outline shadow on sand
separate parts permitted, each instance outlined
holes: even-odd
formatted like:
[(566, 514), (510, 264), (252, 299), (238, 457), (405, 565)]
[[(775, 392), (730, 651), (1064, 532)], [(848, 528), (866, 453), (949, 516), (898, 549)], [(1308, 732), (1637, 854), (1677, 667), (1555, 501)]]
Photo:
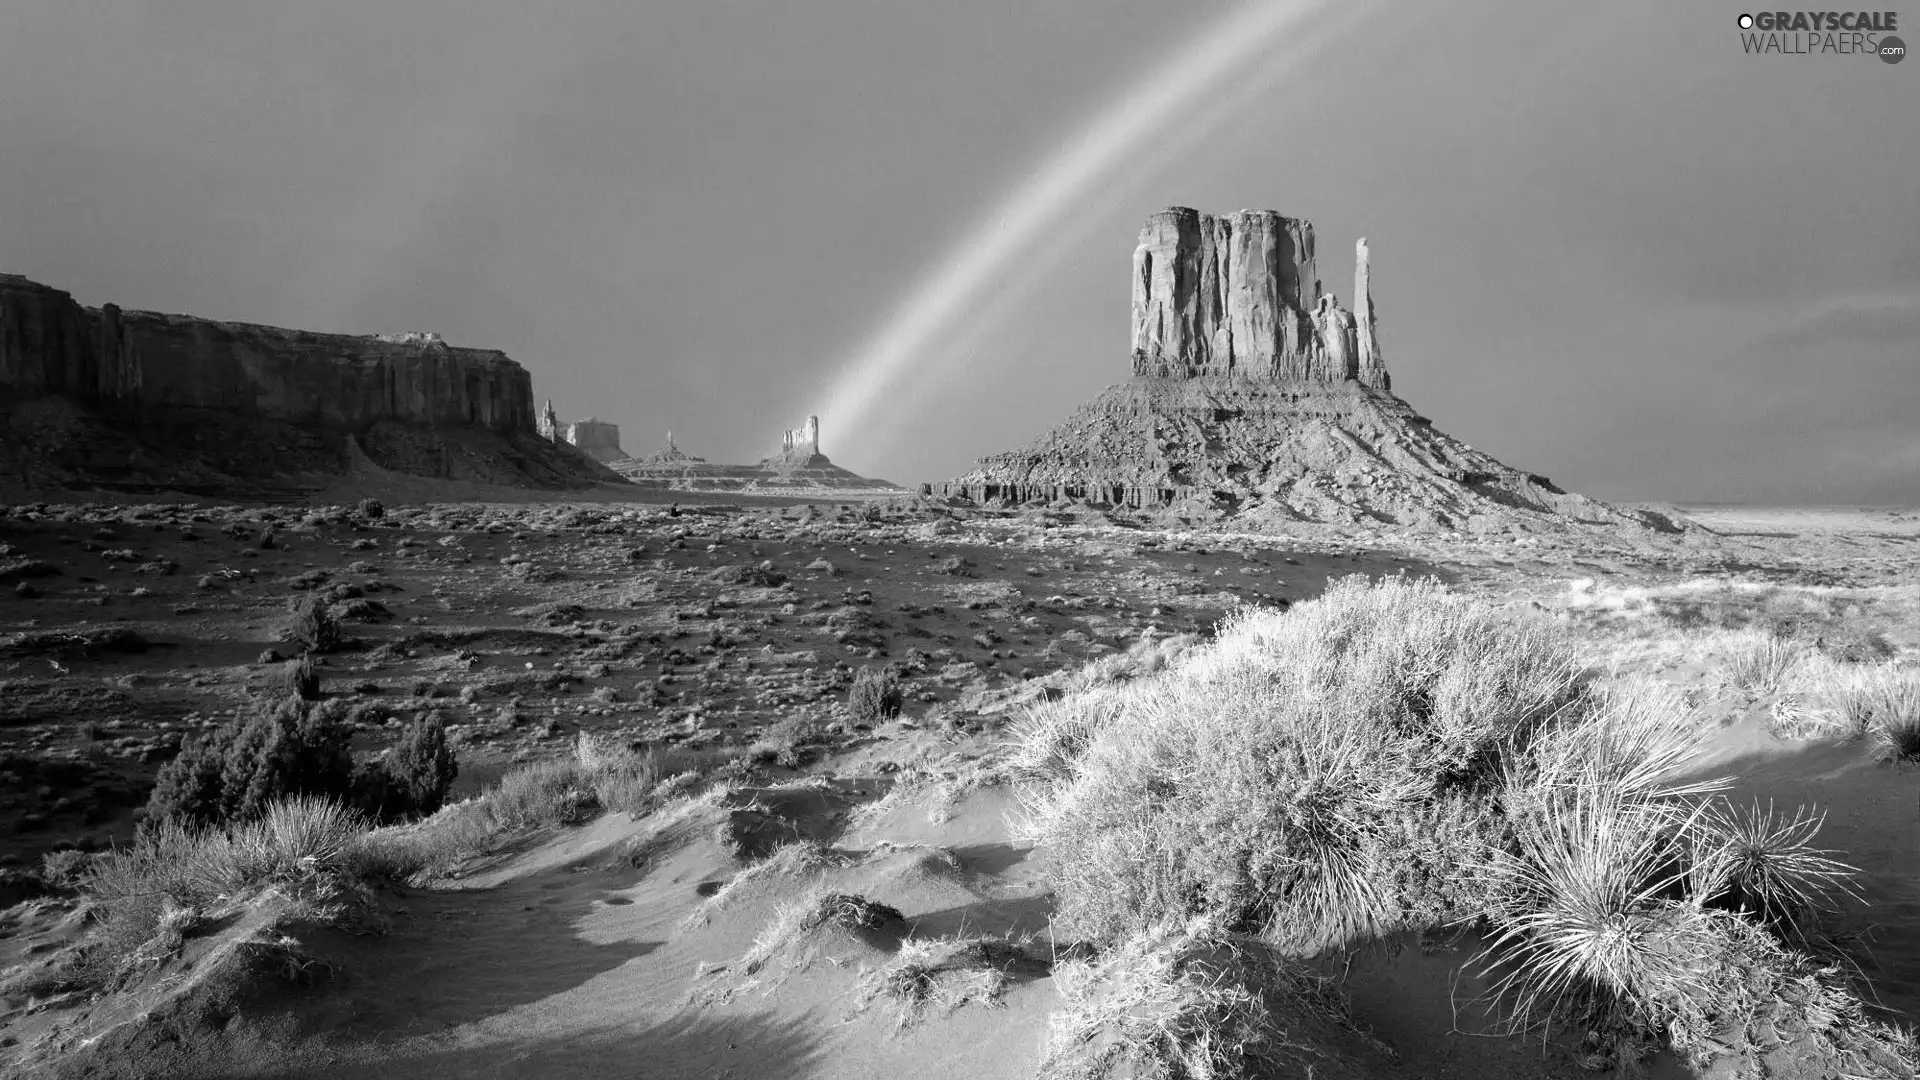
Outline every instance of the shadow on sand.
[(313, 1052), (275, 1067), (199, 1073), (213, 1080), (252, 1078), (331, 1080), (374, 1076), (382, 1080), (579, 1078), (585, 1080), (644, 1077), (650, 1080), (723, 1080), (804, 1080), (827, 1075), (817, 1038), (804, 1023), (765, 1015), (716, 1016), (705, 1013), (688, 1013), (649, 1021), (638, 1017), (632, 1026), (550, 1039), (492, 1041), (481, 1045), (438, 1047), (422, 1042), (387, 1048), (362, 1047)]

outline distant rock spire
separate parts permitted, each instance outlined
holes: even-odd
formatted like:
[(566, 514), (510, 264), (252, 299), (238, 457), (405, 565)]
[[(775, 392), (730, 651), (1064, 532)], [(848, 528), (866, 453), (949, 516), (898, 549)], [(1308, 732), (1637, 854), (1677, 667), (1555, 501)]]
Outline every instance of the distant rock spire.
[(1370, 289), (1370, 258), (1366, 239), (1362, 237), (1356, 241), (1354, 308), (1358, 353), (1358, 378), (1362, 383), (1382, 389), (1390, 389), (1390, 380), (1378, 344), (1375, 312)]

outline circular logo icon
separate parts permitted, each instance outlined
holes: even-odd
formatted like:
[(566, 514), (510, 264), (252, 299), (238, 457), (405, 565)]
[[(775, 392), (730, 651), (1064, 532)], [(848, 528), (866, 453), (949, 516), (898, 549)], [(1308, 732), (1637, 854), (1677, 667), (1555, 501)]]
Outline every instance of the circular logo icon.
[(1879, 39), (1880, 49), (1880, 57), (1885, 64), (1896, 64), (1905, 58), (1906, 50), (1904, 44), (1900, 38), (1892, 36), (1886, 36)]
[(1752, 15), (1748, 14), (1741, 14), (1738, 18), (1738, 26), (1744, 30), (1753, 28), (1754, 23), (1754, 19)]

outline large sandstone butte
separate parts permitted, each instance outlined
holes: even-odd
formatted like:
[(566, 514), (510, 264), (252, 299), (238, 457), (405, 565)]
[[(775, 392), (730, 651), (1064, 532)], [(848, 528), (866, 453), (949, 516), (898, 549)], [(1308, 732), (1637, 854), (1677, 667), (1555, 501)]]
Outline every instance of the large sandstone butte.
[(619, 479), (572, 448), (538, 439), (529, 372), (499, 351), (450, 347), (433, 333), (353, 336), (307, 332), (116, 308), (85, 309), (65, 292), (14, 275), (0, 275), (0, 483), (28, 489), (79, 488), (245, 495), (318, 489), (369, 464), (391, 472), (528, 487), (568, 487)]
[(1023, 449), (984, 458), (972, 472), (946, 483), (923, 485), (924, 494), (979, 504), (1085, 504), (1166, 510), (1186, 517), (1471, 529), (1556, 527), (1571, 522), (1673, 529), (1659, 513), (1617, 507), (1562, 490), (1541, 476), (1518, 471), (1439, 431), (1392, 392), (1376, 328), (1366, 241), (1357, 242), (1353, 311), (1320, 286), (1312, 224), (1265, 210), (1217, 216), (1171, 207), (1148, 218), (1134, 256), (1132, 288), (1132, 379), (1103, 391), (1068, 420)]

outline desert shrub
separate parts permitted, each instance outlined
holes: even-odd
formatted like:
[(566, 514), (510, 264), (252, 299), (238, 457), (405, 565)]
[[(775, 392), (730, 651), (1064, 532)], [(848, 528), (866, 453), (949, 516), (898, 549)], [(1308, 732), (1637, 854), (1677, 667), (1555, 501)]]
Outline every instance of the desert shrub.
[(574, 758), (562, 758), (533, 763), (505, 774), (498, 785), (486, 794), (485, 805), (497, 827), (505, 829), (530, 826), (577, 823), (601, 808), (588, 771)]
[(258, 705), (253, 713), (186, 742), (178, 756), (161, 769), (147, 807), (149, 827), (173, 823), (186, 827), (215, 826), (257, 817), (273, 801), (298, 794), (346, 799), (351, 796), (354, 770), (348, 742), (350, 733), (322, 711), (310, 709), (297, 697), (275, 703)]
[(862, 977), (855, 1008), (866, 1008), (882, 998), (894, 1002), (900, 1027), (910, 1026), (931, 1007), (950, 1012), (970, 1003), (991, 1007), (1001, 1005), (1001, 995), (1015, 973), (1045, 973), (1046, 965), (1035, 961), (1018, 943), (997, 937), (961, 937), (957, 938), (908, 938), (886, 964), (868, 970)]
[(1488, 803), (1501, 759), (1581, 696), (1571, 644), (1551, 627), (1448, 592), (1435, 583), (1389, 580), (1373, 586), (1356, 577), (1336, 582), (1321, 599), (1286, 613), (1249, 610), (1232, 619), (1213, 648), (1196, 651), (1165, 674), (1117, 688), (1096, 723), (1029, 725), (1028, 735), (1052, 740), (1026, 753), (1055, 779), (1027, 789), (1032, 833), (1051, 847), (1062, 923), (1071, 934), (1112, 942), (1156, 925), (1207, 915), (1228, 931), (1262, 934), (1283, 947), (1313, 950), (1415, 924), (1432, 912), (1472, 909), (1475, 884), (1447, 868), (1483, 855), (1499, 840)]
[(289, 638), (310, 652), (323, 653), (337, 649), (342, 641), (340, 625), (328, 601), (318, 596), (307, 596), (294, 601), (291, 606), (292, 618), (287, 632)]
[(1886, 667), (1860, 680), (1853, 692), (1853, 703), (1867, 735), (1883, 759), (1897, 762), (1920, 763), (1920, 670)]
[(23, 582), (27, 579), (61, 575), (62, 571), (56, 566), (43, 560), (17, 557), (0, 560), (0, 583), (15, 582)]
[(1820, 819), (1804, 813), (1783, 819), (1756, 806), (1744, 816), (1688, 791), (1601, 783), (1547, 783), (1513, 790), (1515, 845), (1486, 868), (1500, 899), (1489, 911), (1495, 933), (1482, 958), (1517, 1028), (1551, 1016), (1575, 1019), (1617, 1044), (1609, 1064), (1624, 1065), (1662, 1035), (1700, 1068), (1717, 1054), (1754, 1052), (1747, 1040), (1760, 1028), (1810, 1033), (1823, 1053), (1833, 1053), (1831, 1075), (1906, 1075), (1862, 1070), (1864, 1064), (1913, 1058), (1898, 1036), (1863, 1020), (1859, 1001), (1836, 973), (1787, 948), (1768, 930), (1818, 907), (1833, 887), (1845, 888), (1851, 870), (1809, 845)]
[(404, 883), (421, 876), (449, 873), (462, 859), (491, 848), (501, 830), (485, 802), (475, 799), (443, 806), (437, 813), (415, 822), (375, 828), (361, 835), (350, 851), (350, 863), (356, 875), (364, 879)]
[(1302, 965), (1274, 954), (1264, 943), (1201, 927), (1197, 933), (1161, 932), (1139, 935), (1093, 959), (1069, 958), (1054, 965), (1054, 980), (1061, 990), (1064, 1005), (1052, 1017), (1046, 1052), (1037, 1074), (1043, 1080), (1117, 1080), (1126, 1077), (1185, 1080), (1247, 1076), (1312, 1076), (1318, 1060), (1333, 1054), (1331, 1032), (1351, 1029), (1353, 1021), (1343, 1001)]
[(1841, 663), (1861, 665), (1876, 664), (1892, 659), (1896, 650), (1884, 634), (1876, 629), (1851, 625), (1845, 625), (1822, 631), (1815, 641), (1816, 647), (1827, 656)]
[(854, 722), (875, 725), (898, 716), (904, 700), (898, 677), (889, 665), (863, 667), (855, 677), (848, 696), (848, 708)]
[[(643, 815), (659, 806), (665, 794), (662, 788), (668, 781), (683, 777), (696, 778), (720, 763), (722, 755), (715, 751), (665, 747), (636, 750), (629, 746), (583, 733), (576, 739), (575, 758), (593, 791), (597, 805), (609, 811)], [(674, 786), (682, 795), (694, 785), (688, 781)]]
[(378, 519), (384, 516), (385, 510), (383, 505), (379, 500), (371, 498), (363, 498), (357, 505), (356, 511), (360, 517), (371, 519)]
[(354, 782), (355, 798), (377, 821), (388, 822), (435, 813), (442, 807), (458, 773), (458, 762), (447, 740), (443, 718), (436, 712), (409, 721), (397, 742), (386, 754), (357, 768)]
[(174, 818), (141, 833), (131, 847), (105, 853), (91, 860), (80, 885), (93, 902), (102, 926), (93, 945), (89, 965), (96, 980), (109, 980), (130, 967), (169, 956), (205, 906), (269, 884), (279, 884), (296, 894), (329, 894), (351, 867), (353, 851), (366, 826), (358, 816), (329, 798), (297, 797), (270, 802), (255, 819), (223, 828), (201, 828)]
[(344, 620), (373, 621), (390, 617), (392, 612), (383, 604), (377, 600), (355, 598), (345, 601), (339, 608), (337, 613), (339, 618)]
[(1779, 693), (1804, 652), (1801, 647), (1769, 630), (1746, 630), (1734, 635), (1723, 674), (1729, 686), (1745, 692), (1769, 695)]
[(73, 849), (62, 849), (47, 853), (42, 860), (40, 876), (44, 882), (56, 888), (71, 889), (81, 885), (94, 860), (93, 854)]
[(320, 681), (317, 671), (309, 658), (303, 656), (294, 660), (285, 662), (275, 669), (270, 679), (270, 687), (278, 697), (291, 696), (310, 701), (318, 698), (320, 694)]
[(1802, 807), (1792, 816), (1776, 814), (1771, 801), (1763, 811), (1757, 799), (1743, 811), (1718, 800), (1709, 804), (1686, 837), (1692, 848), (1685, 854), (1690, 880), (1703, 902), (1753, 915), (1770, 927), (1803, 932), (1803, 920), (1826, 910), (1832, 891), (1850, 891), (1853, 869), (1833, 858), (1834, 853), (1811, 846), (1824, 821), (1824, 815)]
[(770, 560), (756, 565), (726, 565), (711, 571), (708, 576), (714, 582), (727, 585), (761, 587), (777, 587), (786, 581), (785, 575), (776, 570)]

